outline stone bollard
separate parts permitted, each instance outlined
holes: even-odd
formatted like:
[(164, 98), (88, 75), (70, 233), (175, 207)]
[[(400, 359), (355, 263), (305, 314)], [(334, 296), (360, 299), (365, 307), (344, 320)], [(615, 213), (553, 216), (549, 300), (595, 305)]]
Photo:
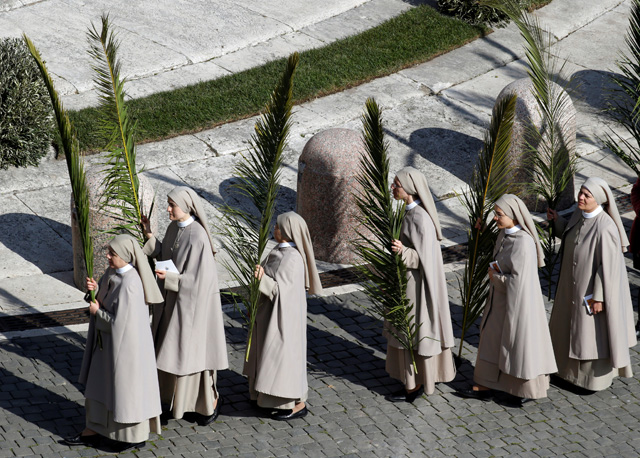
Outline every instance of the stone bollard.
[[(105, 176), (103, 165), (85, 165), (86, 181), (89, 192), (90, 210), (90, 218), (92, 229), (91, 233), (93, 241), (94, 259), (94, 277), (97, 282), (109, 266), (106, 257), (108, 242), (115, 236), (104, 232), (119, 223), (117, 216), (100, 210), (100, 198), (104, 191), (103, 181)], [(73, 197), (71, 197), (71, 217), (74, 275), (74, 283), (80, 289), (86, 292), (86, 268), (84, 258), (82, 240), (80, 235)], [(142, 175), (138, 175), (141, 194), (141, 203), (144, 213), (150, 209), (154, 196), (154, 192), (149, 180)], [(158, 232), (158, 206), (156, 205), (150, 218), (151, 227), (153, 232)]]
[(315, 257), (320, 260), (333, 263), (353, 263), (360, 260), (353, 249), (353, 243), (358, 237), (356, 231), (360, 226), (357, 220), (358, 211), (353, 194), (362, 188), (355, 178), (359, 171), (361, 156), (364, 150), (361, 134), (353, 130), (341, 128), (336, 128), (323, 131), (315, 135), (307, 142), (299, 159), (298, 168), (297, 199), (297, 212), (304, 218), (308, 225), (313, 244)]
[[(533, 93), (533, 84), (529, 78), (524, 78), (515, 81), (506, 86), (497, 97), (496, 104), (509, 94), (516, 94), (517, 98), (511, 148), (509, 154), (516, 170), (513, 176), (513, 181), (519, 184), (531, 182), (532, 176), (528, 162), (531, 153), (528, 149), (527, 140), (530, 136), (529, 132), (532, 125), (539, 129), (544, 124), (539, 107)], [(576, 140), (576, 111), (572, 102), (566, 91), (556, 84), (552, 83), (559, 94), (567, 99), (565, 103), (564, 118), (560, 120), (560, 125), (564, 126), (563, 136), (570, 150), (575, 150)], [(532, 194), (522, 186), (518, 186), (515, 191), (523, 200), (531, 211), (542, 211), (546, 210), (546, 204), (543, 200)], [(560, 198), (557, 210), (561, 210), (570, 207), (575, 201), (573, 180), (572, 179)]]

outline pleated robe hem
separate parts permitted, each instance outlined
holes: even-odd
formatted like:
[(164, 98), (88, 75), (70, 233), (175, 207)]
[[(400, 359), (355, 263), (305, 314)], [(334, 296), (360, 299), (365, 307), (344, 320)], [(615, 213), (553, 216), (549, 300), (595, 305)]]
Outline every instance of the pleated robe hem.
[(104, 437), (120, 442), (137, 443), (147, 441), (151, 432), (158, 434), (161, 432), (160, 416), (157, 416), (138, 423), (119, 423), (113, 420), (113, 412), (109, 411), (103, 403), (90, 399), (85, 399), (86, 423), (86, 427), (94, 431)]
[(414, 356), (417, 368), (417, 375), (414, 369), (412, 363), (410, 354), (407, 350), (388, 345), (387, 350), (386, 365), (385, 369), (391, 377), (402, 382), (407, 390), (412, 390), (421, 385), (424, 387), (425, 394), (431, 394), (435, 392), (435, 383), (450, 382), (456, 377), (456, 369), (452, 353), (450, 348), (444, 348), (440, 354), (432, 356), (422, 356), (416, 353)]
[(287, 410), (288, 409), (293, 409), (295, 405), (301, 402), (306, 402), (308, 398), (308, 391), (303, 394), (300, 398), (286, 398), (273, 395), (255, 390), (255, 379), (252, 377), (248, 377), (250, 399), (253, 401), (257, 401), (258, 406), (263, 408)]
[(219, 396), (216, 386), (217, 372), (208, 370), (184, 376), (179, 376), (158, 370), (158, 376), (160, 387), (160, 396), (163, 403), (169, 405), (175, 419), (179, 419), (183, 418), (185, 412), (194, 412), (206, 416), (212, 415), (214, 411), (214, 402)]
[(568, 358), (562, 365), (558, 362), (559, 370), (557, 375), (564, 380), (576, 386), (593, 391), (601, 391), (609, 388), (612, 384), (614, 379), (618, 377), (633, 378), (633, 373), (630, 365), (622, 368), (612, 368), (610, 359), (584, 360), (579, 360)]
[(474, 371), (474, 382), (479, 385), (495, 390), (504, 392), (520, 398), (539, 399), (547, 397), (547, 392), (549, 388), (549, 375), (545, 374), (540, 375), (532, 379), (522, 379), (500, 371), (499, 365), (478, 359)]

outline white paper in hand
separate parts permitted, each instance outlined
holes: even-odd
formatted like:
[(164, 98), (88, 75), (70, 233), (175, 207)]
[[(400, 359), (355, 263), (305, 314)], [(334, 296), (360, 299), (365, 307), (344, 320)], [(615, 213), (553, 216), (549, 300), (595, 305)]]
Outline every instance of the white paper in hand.
[(169, 272), (180, 273), (175, 265), (172, 260), (167, 260), (165, 261), (155, 261), (155, 266), (156, 270), (166, 271)]
[(595, 301), (593, 298), (593, 293), (589, 295), (584, 297), (583, 299), (583, 303), (586, 309), (588, 315), (593, 315), (593, 311), (592, 306)]

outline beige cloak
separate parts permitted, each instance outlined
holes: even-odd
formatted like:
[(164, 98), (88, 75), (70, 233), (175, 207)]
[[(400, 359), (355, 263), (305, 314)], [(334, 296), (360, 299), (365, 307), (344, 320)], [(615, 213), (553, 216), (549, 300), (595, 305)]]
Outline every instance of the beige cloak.
[[(607, 389), (615, 376), (632, 377), (629, 349), (637, 343), (633, 326), (633, 313), (627, 274), (623, 255), (618, 226), (606, 212), (602, 211), (594, 217), (586, 218), (578, 208), (567, 225), (559, 216), (555, 224), (558, 234), (563, 234), (561, 267), (557, 290), (549, 326), (560, 377), (578, 386), (594, 391)], [(584, 297), (591, 294), (595, 300), (603, 301), (603, 312), (590, 316), (583, 304)]]
[(264, 274), (260, 282), (261, 300), (257, 313), (249, 359), (245, 364), (243, 372), (249, 379), (251, 399), (257, 400), (259, 406), (266, 408), (285, 409), (292, 409), (296, 402), (306, 401), (308, 389), (306, 368), (307, 356), (307, 312), (306, 291), (307, 286), (313, 294), (321, 293), (321, 286), (306, 225), (301, 217), (293, 212), (278, 216), (278, 224), (284, 238), (295, 243), (281, 243), (270, 252), (264, 263)]
[[(141, 280), (135, 267), (120, 274), (110, 267), (100, 280), (97, 299), (101, 307), (91, 319), (79, 380), (85, 387), (86, 426), (102, 435), (118, 441), (135, 443), (147, 440), (150, 431), (160, 432), (159, 417), (161, 410), (157, 373), (147, 305)], [(96, 336), (100, 331), (100, 339)]]
[(152, 327), (154, 338), (162, 401), (171, 404), (174, 417), (180, 419), (185, 411), (194, 411), (203, 415), (212, 415), (214, 401), (217, 397), (215, 371), (228, 368), (227, 352), (216, 266), (212, 242), (206, 226), (206, 217), (202, 211), (198, 196), (189, 188), (177, 188), (168, 194), (170, 198), (180, 205), (181, 210), (195, 215), (195, 221), (185, 226), (172, 220), (162, 242), (151, 236), (143, 249), (146, 255), (163, 260), (172, 260), (180, 273), (167, 272), (165, 281), (159, 280), (159, 284), (164, 294), (165, 302), (154, 307)]
[[(419, 374), (415, 373), (411, 364), (411, 356), (392, 335), (388, 330), (389, 324), (385, 322), (384, 336), (388, 339), (386, 369), (390, 376), (403, 382), (408, 391), (422, 384), (426, 393), (430, 395), (435, 389), (435, 383), (451, 381), (456, 376), (451, 350), (454, 345), (454, 339), (450, 315), (448, 296), (441, 251), (433, 219), (422, 206), (418, 205), (407, 211), (403, 220), (400, 240), (403, 245), (402, 255), (407, 268), (407, 296), (415, 306), (415, 321), (421, 323), (418, 334), (418, 343), (415, 357)], [(402, 186), (407, 190), (405, 182), (401, 181)]]
[(509, 393), (518, 397), (535, 399), (545, 397), (549, 383), (547, 374), (557, 372), (538, 274), (536, 246), (534, 239), (523, 229), (510, 234), (502, 230), (498, 238), (494, 252), (494, 258), (498, 263), (502, 272), (494, 275), (480, 328), (480, 338), (474, 374), (474, 380), (477, 384)]

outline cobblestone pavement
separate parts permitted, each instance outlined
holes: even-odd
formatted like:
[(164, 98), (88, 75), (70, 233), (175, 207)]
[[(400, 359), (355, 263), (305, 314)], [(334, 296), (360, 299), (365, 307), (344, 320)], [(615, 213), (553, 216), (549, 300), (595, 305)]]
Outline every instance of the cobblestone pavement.
[[(384, 396), (400, 387), (384, 371), (385, 342), (381, 335), (382, 322), (364, 313), (367, 300), (362, 292), (310, 299), (308, 329), (309, 416), (286, 423), (261, 417), (249, 404), (246, 379), (241, 375), (245, 334), (236, 311), (225, 314), (231, 368), (219, 373), (219, 388), (226, 401), (218, 421), (205, 428), (187, 419), (170, 421), (159, 436), (154, 435), (144, 448), (126, 456), (151, 457), (241, 456), (252, 457), (287, 456), (434, 456), (640, 456), (640, 358), (637, 348), (631, 350), (634, 379), (616, 379), (609, 390), (589, 395), (576, 394), (564, 388), (551, 387), (548, 398), (530, 403), (521, 408), (509, 407), (507, 399), (489, 402), (459, 399), (452, 392), (470, 385), (477, 342), (477, 329), (467, 339), (457, 377), (452, 383), (440, 384), (434, 394), (420, 398), (413, 404), (392, 404)], [(87, 448), (71, 448), (57, 443), (61, 436), (70, 435), (84, 427), (83, 388), (76, 383), (86, 334), (64, 334), (0, 342), (1, 387), (0, 394), (0, 456), (84, 457), (105, 455), (104, 451)], [(449, 273), (452, 312), (458, 338), (461, 320), (456, 273)], [(640, 278), (632, 270), (630, 274), (635, 298)]]

